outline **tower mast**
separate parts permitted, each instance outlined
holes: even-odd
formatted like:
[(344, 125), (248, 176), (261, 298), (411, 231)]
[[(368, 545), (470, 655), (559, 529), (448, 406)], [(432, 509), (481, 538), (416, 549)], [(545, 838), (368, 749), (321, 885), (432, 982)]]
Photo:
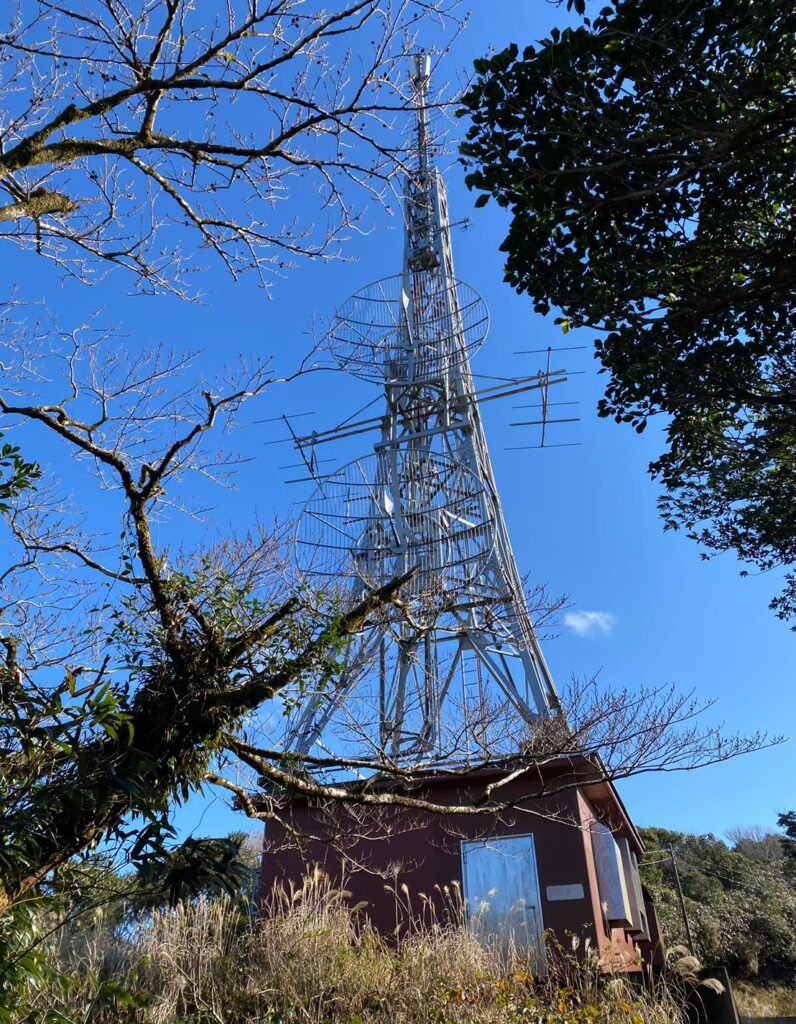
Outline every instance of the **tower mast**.
[(378, 709), (378, 749), (394, 759), (440, 754), (450, 747), (449, 733), (465, 734), (467, 750), (484, 748), (479, 712), (488, 703), (508, 704), (529, 725), (560, 710), (559, 699), (530, 616), (501, 507), (470, 366), (470, 355), (484, 340), (488, 325), (487, 309), (474, 291), (455, 279), (447, 197), (441, 176), (432, 159), (429, 105), (430, 57), (420, 54), (411, 59), (417, 135), (405, 201), (403, 274), (363, 288), (339, 309), (331, 335), (334, 354), (343, 369), (383, 385), (386, 403), (380, 437), (371, 455), (324, 478), (306, 507), (298, 543), (300, 559), (320, 575), (351, 575), (351, 599), (414, 568), (416, 575), (406, 595), (410, 613), (399, 622), (373, 625), (333, 692), (320, 692), (307, 699), (293, 729), (290, 743), (297, 752), (310, 752), (339, 710), (357, 694), (370, 693)]

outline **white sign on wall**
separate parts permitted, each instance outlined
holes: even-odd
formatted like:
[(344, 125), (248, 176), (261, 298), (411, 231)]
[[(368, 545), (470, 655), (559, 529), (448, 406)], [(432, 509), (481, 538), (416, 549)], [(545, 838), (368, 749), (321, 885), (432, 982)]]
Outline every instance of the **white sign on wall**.
[(566, 885), (554, 885), (546, 887), (546, 893), (548, 901), (561, 901), (578, 900), (584, 898), (584, 888), (582, 884), (570, 884)]

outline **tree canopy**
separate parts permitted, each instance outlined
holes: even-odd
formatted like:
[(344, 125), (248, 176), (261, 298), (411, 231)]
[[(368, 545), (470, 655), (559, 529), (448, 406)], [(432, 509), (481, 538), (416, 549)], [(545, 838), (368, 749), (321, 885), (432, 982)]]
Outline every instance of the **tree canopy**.
[(708, 964), (724, 963), (734, 979), (793, 985), (796, 980), (796, 879), (780, 844), (780, 836), (757, 829), (734, 829), (731, 846), (712, 835), (688, 835), (660, 828), (640, 829), (647, 851), (641, 863), (641, 877), (653, 896), (667, 943), (685, 942), (685, 929), (669, 849), (674, 847), (687, 911), (698, 957)]
[(493, 197), (512, 217), (504, 248), (507, 280), (545, 314), (557, 308), (563, 329), (586, 327), (599, 331), (596, 354), (608, 379), (599, 412), (643, 430), (652, 416), (665, 415), (668, 447), (650, 469), (666, 488), (659, 503), (666, 528), (683, 529), (709, 553), (734, 550), (741, 560), (764, 570), (786, 567), (786, 588), (771, 604), (783, 619), (796, 613), (796, 275), (796, 12), (788, 0), (615, 0), (594, 15), (523, 50), (514, 45), (476, 64), (477, 77), (462, 106), (471, 123), (462, 150), (478, 207)]

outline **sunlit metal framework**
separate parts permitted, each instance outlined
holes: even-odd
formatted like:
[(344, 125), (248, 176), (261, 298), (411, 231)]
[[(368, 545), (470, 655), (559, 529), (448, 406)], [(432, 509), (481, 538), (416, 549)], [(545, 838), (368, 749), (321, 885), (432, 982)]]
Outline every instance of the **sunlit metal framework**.
[[(416, 757), (446, 750), (446, 727), (465, 733), (468, 750), (479, 748), (480, 711), (490, 699), (508, 703), (527, 722), (559, 712), (559, 699), (532, 622), (504, 520), (479, 409), (479, 400), (538, 389), (545, 406), (551, 378), (549, 372), (476, 393), (469, 359), (487, 337), (489, 314), (479, 295), (455, 279), (447, 198), (442, 179), (431, 159), (428, 57), (413, 59), (412, 75), (417, 121), (417, 143), (405, 201), (405, 246), (403, 274), (364, 287), (338, 309), (329, 340), (338, 365), (356, 376), (383, 385), (387, 407), (378, 422), (381, 434), (370, 455), (322, 477), (308, 460), (318, 487), (304, 508), (297, 540), (300, 565), (323, 580), (346, 580), (351, 600), (413, 569), (416, 573), (403, 592), (407, 614), (375, 624), (350, 658), (340, 684), (305, 697), (292, 727), (291, 745), (297, 752), (310, 753), (338, 712), (358, 693), (369, 692), (376, 707), (374, 744), (390, 758)], [(341, 438), (360, 431), (342, 426), (327, 434)], [(303, 458), (308, 439), (298, 439)]]

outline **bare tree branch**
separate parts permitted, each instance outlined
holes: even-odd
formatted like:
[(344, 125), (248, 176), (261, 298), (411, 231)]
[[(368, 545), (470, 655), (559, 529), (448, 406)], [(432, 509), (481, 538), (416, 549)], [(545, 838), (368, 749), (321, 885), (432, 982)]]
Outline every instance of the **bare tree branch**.
[[(233, 275), (253, 268), (264, 283), (297, 257), (337, 258), (340, 244), (362, 215), (351, 207), (353, 192), (381, 202), (404, 157), (391, 129), (394, 116), (407, 108), (410, 94), (405, 58), (422, 23), (434, 16), (456, 31), (455, 0), (348, 0), (333, 11), (294, 0), (174, 0), (135, 5), (127, 21), (112, 6), (83, 0), (72, 6), (21, 0), (1, 34), (0, 81), (10, 102), (0, 119), (0, 203), (0, 237), (33, 247), (80, 277), (98, 260), (132, 270), (142, 287), (185, 294), (179, 253), (164, 258), (157, 239), (177, 227), (195, 231), (201, 246), (213, 252)], [(327, 222), (318, 226), (279, 212), (288, 189), (317, 189), (316, 210)]]

